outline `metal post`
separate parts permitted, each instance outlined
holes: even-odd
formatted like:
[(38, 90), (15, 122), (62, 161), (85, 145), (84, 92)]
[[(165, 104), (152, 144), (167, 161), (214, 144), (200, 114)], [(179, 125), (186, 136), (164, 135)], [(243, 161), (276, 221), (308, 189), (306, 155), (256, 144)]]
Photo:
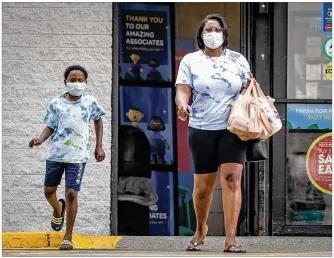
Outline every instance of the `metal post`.
[[(172, 173), (173, 173), (173, 199), (174, 221), (174, 235), (177, 236), (179, 235), (179, 213), (178, 211), (179, 207), (178, 202), (179, 204), (179, 193), (178, 172), (179, 174), (177, 163), (178, 165), (178, 157), (177, 134), (177, 123), (176, 110), (176, 106), (174, 103), (172, 106), (173, 117), (172, 115), (173, 125), (173, 130), (174, 160), (175, 168)], [(172, 73), (173, 83), (176, 79), (175, 62), (175, 38), (176, 38), (174, 22), (175, 22), (175, 4), (171, 2), (170, 7), (170, 15), (171, 43), (171, 47), (172, 63), (170, 64), (172, 69)], [(174, 85), (174, 83), (171, 84), (172, 92), (172, 99), (174, 102), (176, 91)]]
[[(253, 223), (254, 217), (250, 216), (250, 215), (254, 207), (251, 207), (253, 198), (253, 190), (254, 188), (251, 184), (250, 179), (252, 179), (250, 175), (256, 172), (251, 170), (252, 167), (251, 164), (246, 164), (244, 170), (242, 178), (242, 193), (243, 191), (242, 205), (239, 218), (238, 234), (243, 235), (248, 235), (252, 232), (250, 227)], [(251, 71), (253, 70), (252, 55), (253, 47), (252, 42), (253, 28), (252, 3), (240, 3), (240, 53), (244, 55), (250, 64)]]
[(118, 141), (119, 119), (119, 36), (118, 38), (119, 30), (119, 3), (113, 2), (113, 19), (112, 44), (112, 146), (112, 150), (111, 157), (112, 155), (111, 168), (111, 219), (111, 235), (118, 235), (118, 196), (117, 192), (118, 184)]
[[(257, 9), (258, 10), (255, 17), (255, 28), (254, 35), (256, 40), (254, 50), (255, 48), (253, 59), (254, 60), (255, 76), (261, 84), (261, 87), (265, 94), (270, 94), (271, 78), (271, 53), (272, 49), (271, 40), (271, 32), (270, 9), (273, 7), (269, 4), (266, 8), (267, 3), (256, 3)], [(258, 195), (258, 235), (263, 236), (268, 234), (269, 200), (269, 160), (258, 163), (258, 189), (257, 187)], [(266, 146), (269, 150), (269, 141), (267, 141)], [(268, 7), (268, 12), (263, 10), (267, 10)]]

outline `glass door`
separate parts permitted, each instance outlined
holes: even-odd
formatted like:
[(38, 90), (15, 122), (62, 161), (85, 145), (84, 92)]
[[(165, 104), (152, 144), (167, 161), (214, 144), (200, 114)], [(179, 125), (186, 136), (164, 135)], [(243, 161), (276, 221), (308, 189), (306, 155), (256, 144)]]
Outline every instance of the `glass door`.
[(284, 128), (272, 139), (272, 168), (271, 172), (272, 184), (272, 214), (271, 218), (273, 235), (331, 235), (332, 215), (332, 94), (332, 67), (331, 33), (327, 24), (331, 18), (331, 7), (320, 3), (274, 3), (273, 14), (273, 96), (276, 100), (278, 109), (285, 124)]
[[(178, 235), (178, 223), (177, 202), (178, 190), (176, 136), (175, 107), (174, 102), (175, 94), (174, 83), (175, 79), (174, 66), (175, 47), (174, 36), (174, 5), (167, 3), (141, 3), (119, 3), (119, 65), (119, 117), (120, 127), (127, 128), (129, 137), (133, 140), (134, 144), (129, 140), (134, 153), (131, 167), (134, 172), (130, 176), (120, 169), (119, 174), (119, 186), (118, 199), (120, 203), (118, 223), (123, 230), (122, 234), (133, 235), (168, 236)], [(139, 164), (139, 158), (145, 154), (144, 143), (148, 143), (148, 157), (145, 164)], [(138, 224), (144, 225), (134, 232)]]

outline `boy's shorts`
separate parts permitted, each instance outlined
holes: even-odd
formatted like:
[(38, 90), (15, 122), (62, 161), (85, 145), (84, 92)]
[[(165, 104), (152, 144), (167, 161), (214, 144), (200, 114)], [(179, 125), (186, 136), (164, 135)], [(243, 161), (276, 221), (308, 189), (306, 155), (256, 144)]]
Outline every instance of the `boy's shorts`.
[(65, 187), (73, 189), (77, 191), (80, 191), (82, 179), (83, 176), (86, 163), (67, 163), (57, 162), (46, 160), (46, 172), (44, 185), (47, 187), (54, 187), (59, 185), (61, 181), (63, 174), (65, 170)]

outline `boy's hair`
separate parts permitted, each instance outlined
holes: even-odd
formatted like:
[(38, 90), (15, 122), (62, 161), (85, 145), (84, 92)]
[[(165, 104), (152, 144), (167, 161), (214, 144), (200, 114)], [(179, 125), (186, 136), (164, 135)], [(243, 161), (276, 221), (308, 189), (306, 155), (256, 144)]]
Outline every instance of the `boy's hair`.
[(86, 80), (88, 76), (88, 74), (85, 68), (79, 65), (73, 65), (71, 66), (70, 66), (65, 70), (64, 75), (64, 79), (66, 80), (71, 71), (78, 70), (84, 73), (85, 77)]

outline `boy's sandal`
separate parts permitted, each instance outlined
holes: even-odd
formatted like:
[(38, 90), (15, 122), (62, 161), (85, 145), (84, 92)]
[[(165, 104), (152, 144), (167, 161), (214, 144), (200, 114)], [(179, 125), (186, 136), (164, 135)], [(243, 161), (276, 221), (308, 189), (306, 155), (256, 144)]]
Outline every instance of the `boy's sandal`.
[(192, 240), (191, 240), (187, 248), (186, 247), (186, 251), (201, 251), (204, 244), (204, 241), (200, 241), (196, 242)]
[(56, 217), (54, 214), (51, 221), (51, 224), (52, 228), (56, 231), (60, 231), (62, 228), (63, 227), (66, 207), (66, 203), (64, 199), (59, 199), (59, 203), (60, 201), (62, 204), (62, 208), (61, 215), (60, 217)]
[[(235, 253), (246, 253), (246, 250), (244, 249), (239, 245), (234, 244), (234, 245), (227, 246), (229, 247), (225, 250), (224, 251), (224, 252)], [(238, 248), (237, 249), (233, 249), (231, 250), (232, 247)]]
[(73, 246), (71, 242), (68, 240), (63, 240), (63, 241), (60, 246), (59, 249), (60, 250), (73, 250)]

